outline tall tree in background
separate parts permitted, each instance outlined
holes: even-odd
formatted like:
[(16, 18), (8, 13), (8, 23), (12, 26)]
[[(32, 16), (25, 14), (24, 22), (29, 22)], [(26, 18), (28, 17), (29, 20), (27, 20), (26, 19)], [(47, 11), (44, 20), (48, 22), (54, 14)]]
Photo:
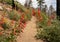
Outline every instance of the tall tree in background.
[(48, 9), (47, 10), (47, 5), (44, 5), (44, 8), (41, 10), (46, 13), (46, 12)]
[(42, 5), (45, 3), (44, 0), (37, 0), (39, 4), (41, 10)]
[(26, 0), (25, 5), (25, 7), (30, 7), (30, 6), (32, 2), (32, 0)]
[(27, 7), (27, 0), (26, 1), (24, 6)]
[(49, 13), (50, 15), (55, 11), (52, 5), (50, 5), (49, 9)]
[(32, 0), (30, 0), (29, 3), (29, 8), (32, 2)]
[(45, 13), (47, 9), (47, 5), (45, 5)]
[(16, 8), (15, 7), (15, 5), (14, 0), (12, 0), (12, 9)]

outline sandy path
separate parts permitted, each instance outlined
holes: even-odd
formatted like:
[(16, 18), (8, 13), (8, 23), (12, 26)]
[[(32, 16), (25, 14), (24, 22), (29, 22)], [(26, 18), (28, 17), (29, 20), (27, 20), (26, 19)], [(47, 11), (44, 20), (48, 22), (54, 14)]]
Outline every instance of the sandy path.
[(31, 21), (27, 22), (27, 24), (26, 28), (25, 28), (23, 33), (21, 33), (21, 36), (17, 38), (17, 42), (43, 42), (41, 40), (37, 40), (33, 37), (35, 36), (37, 32), (36, 25), (36, 18), (34, 17), (32, 17)]

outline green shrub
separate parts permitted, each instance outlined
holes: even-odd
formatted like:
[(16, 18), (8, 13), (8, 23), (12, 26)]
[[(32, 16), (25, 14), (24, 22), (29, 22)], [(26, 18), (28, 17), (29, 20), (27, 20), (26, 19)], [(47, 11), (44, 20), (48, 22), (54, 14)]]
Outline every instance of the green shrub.
[(42, 28), (40, 28), (37, 30), (38, 32), (36, 36), (37, 38), (38, 39), (46, 40), (43, 42), (47, 41), (45, 42), (60, 42), (60, 25), (59, 27), (60, 23), (58, 20), (54, 20), (53, 22), (52, 20), (52, 25), (50, 26), (46, 26)]
[(2, 25), (3, 29), (9, 29), (10, 27), (10, 25), (6, 23), (5, 23), (3, 24)]
[(8, 17), (12, 20), (18, 21), (20, 19), (20, 15), (15, 12), (16, 11), (12, 11), (8, 13)]
[(12, 32), (10, 35), (7, 33), (2, 34), (4, 35), (0, 35), (0, 42), (16, 42), (16, 40), (15, 37), (16, 39), (15, 34), (14, 36)]
[(26, 14), (26, 16), (27, 18), (25, 19), (30, 20), (31, 20), (31, 14)]

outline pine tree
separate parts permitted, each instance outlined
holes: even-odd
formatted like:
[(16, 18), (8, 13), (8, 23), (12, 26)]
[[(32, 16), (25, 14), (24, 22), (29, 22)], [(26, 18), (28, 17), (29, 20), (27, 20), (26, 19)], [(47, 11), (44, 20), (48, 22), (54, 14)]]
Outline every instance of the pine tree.
[(51, 10), (51, 15), (54, 10), (53, 6), (51, 4), (49, 8), (50, 12)]
[(37, 0), (39, 4), (41, 10), (43, 4), (45, 3), (44, 0)]
[(49, 15), (50, 15), (55, 11), (53, 6), (51, 5), (50, 4), (49, 11)]
[(25, 5), (25, 7), (30, 7), (30, 6), (32, 2), (32, 0), (26, 0)]

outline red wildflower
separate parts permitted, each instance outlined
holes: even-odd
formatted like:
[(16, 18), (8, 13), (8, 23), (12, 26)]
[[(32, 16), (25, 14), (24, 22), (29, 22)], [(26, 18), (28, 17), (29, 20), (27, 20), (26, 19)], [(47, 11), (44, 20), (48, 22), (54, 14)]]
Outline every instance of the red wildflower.
[(55, 14), (52, 14), (51, 17), (51, 19), (54, 19), (55, 18)]
[(0, 30), (3, 30), (2, 26), (0, 26)]
[(40, 14), (40, 21), (44, 20), (43, 19), (43, 18)]
[(51, 21), (50, 18), (47, 22), (47, 25), (50, 26), (51, 25)]
[(1, 21), (4, 21), (4, 17), (3, 18), (2, 16)]
[(40, 16), (40, 8), (38, 8), (38, 16)]
[(15, 21), (13, 20), (11, 22), (13, 25)]
[(24, 29), (24, 25), (21, 21), (19, 27), (22, 29)]
[(24, 13), (21, 17), (21, 20), (24, 20)]
[(16, 31), (15, 33), (16, 29), (14, 29), (13, 34), (16, 35)]
[(0, 36), (1, 35), (4, 33), (0, 32)]
[(24, 18), (24, 14), (23, 13), (22, 18)]
[(19, 9), (18, 12), (21, 13), (23, 12)]
[(24, 23), (24, 29), (26, 27), (26, 23)]
[(3, 24), (2, 20), (1, 22), (0, 20), (0, 24)]
[(36, 10), (32, 9), (32, 15), (35, 16), (35, 11)]

